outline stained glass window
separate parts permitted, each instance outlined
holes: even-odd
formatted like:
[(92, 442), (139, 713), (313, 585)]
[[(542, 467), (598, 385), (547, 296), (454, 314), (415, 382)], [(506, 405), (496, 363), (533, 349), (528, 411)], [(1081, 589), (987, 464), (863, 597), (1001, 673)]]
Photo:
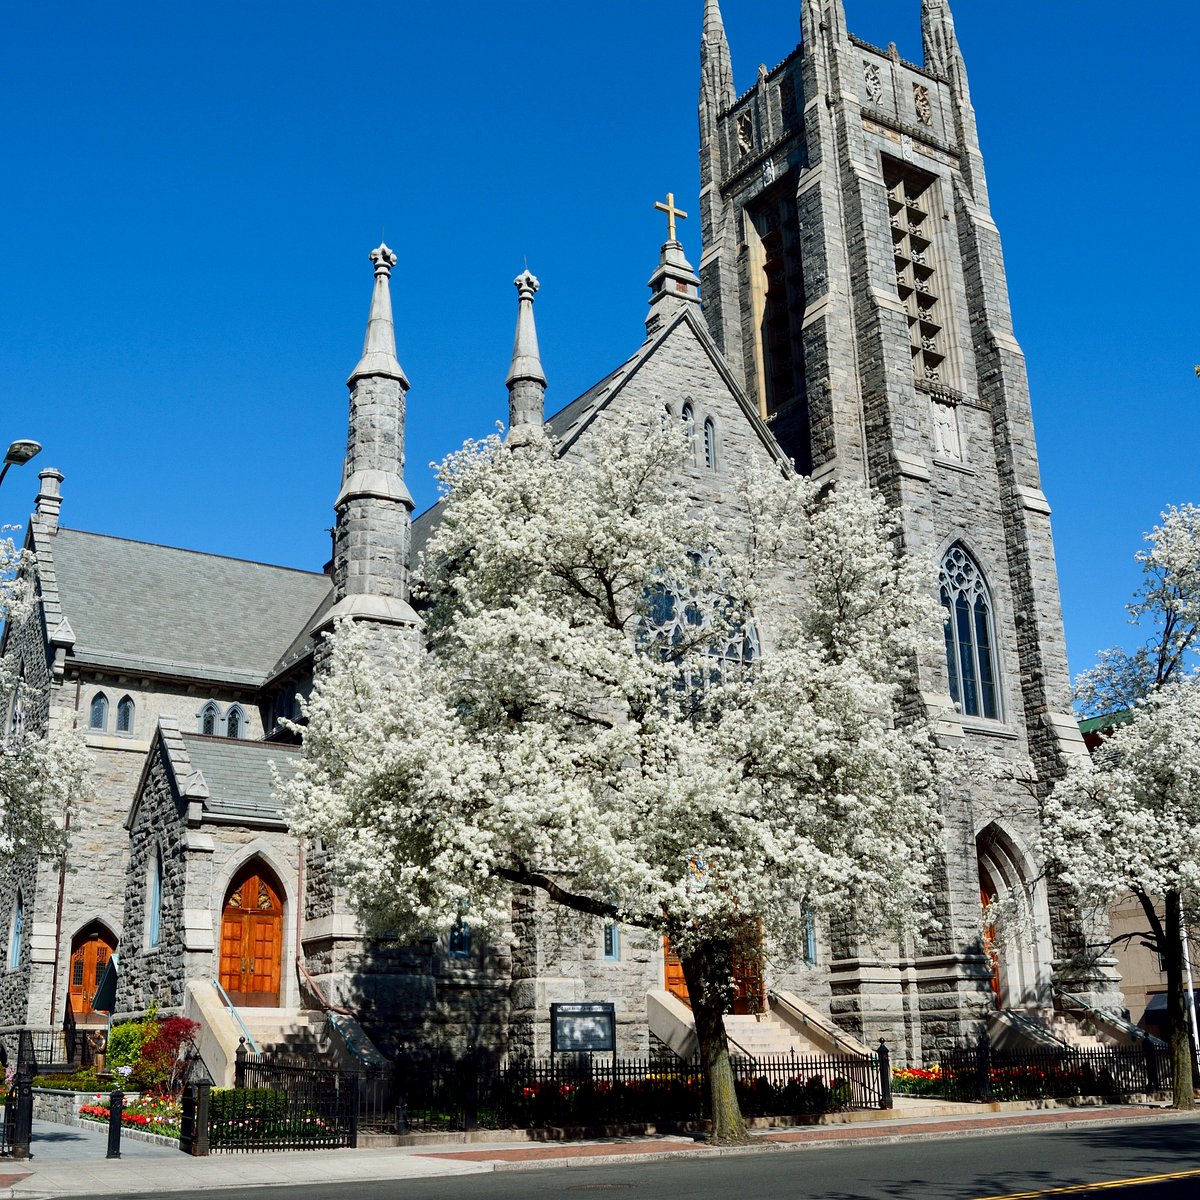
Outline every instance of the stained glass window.
[(997, 679), (994, 625), (991, 597), (985, 581), (974, 559), (961, 543), (954, 543), (942, 559), (939, 584), (940, 600), (945, 610), (944, 633), (950, 691), (956, 710), (964, 715), (998, 720), (1001, 716)]

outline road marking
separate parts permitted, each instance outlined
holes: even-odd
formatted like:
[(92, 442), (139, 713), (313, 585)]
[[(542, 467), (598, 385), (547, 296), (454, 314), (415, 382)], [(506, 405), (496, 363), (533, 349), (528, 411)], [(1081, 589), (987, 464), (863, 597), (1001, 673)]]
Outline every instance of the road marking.
[(1188, 1171), (1074, 1185), (978, 1198), (981, 1200), (1038, 1200), (1043, 1197), (1077, 1194), (1115, 1189), (1145, 1184), (1196, 1178), (1200, 1177), (1200, 1169)]

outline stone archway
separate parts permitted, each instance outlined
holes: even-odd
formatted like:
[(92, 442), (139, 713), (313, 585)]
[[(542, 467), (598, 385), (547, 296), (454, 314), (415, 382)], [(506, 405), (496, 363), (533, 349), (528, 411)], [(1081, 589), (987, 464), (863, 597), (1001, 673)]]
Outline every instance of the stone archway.
[(282, 887), (273, 872), (257, 857), (242, 865), (227, 891), (222, 909), (220, 951), (220, 982), (234, 1005), (241, 1007), (278, 1007), (280, 1003), (284, 920)]
[(118, 945), (116, 936), (102, 921), (96, 920), (82, 928), (72, 940), (68, 979), (68, 992), (72, 1013), (78, 1023), (103, 1023), (106, 1018), (95, 1014), (93, 1003), (99, 985)]
[(1048, 916), (1044, 882), (1029, 860), (1000, 826), (993, 822), (980, 832), (976, 840), (981, 905), (985, 910), (993, 899), (1005, 904), (1005, 918), (998, 924), (987, 923), (983, 931), (983, 944), (991, 964), (993, 989), (998, 1008), (1044, 1008), (1053, 1004), (1050, 993), (1051, 959), (1048, 931)]

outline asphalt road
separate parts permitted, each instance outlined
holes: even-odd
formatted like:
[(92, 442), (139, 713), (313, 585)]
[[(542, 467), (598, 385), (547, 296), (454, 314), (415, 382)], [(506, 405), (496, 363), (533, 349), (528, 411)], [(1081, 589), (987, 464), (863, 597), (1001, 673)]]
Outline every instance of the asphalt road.
[[(1168, 1121), (1136, 1125), (914, 1142), (898, 1145), (769, 1151), (709, 1159), (513, 1171), (443, 1179), (390, 1181), (271, 1187), (268, 1200), (380, 1200), (578, 1200), (592, 1196), (626, 1200), (810, 1200), (1032, 1200), (1036, 1196), (1095, 1198), (1110, 1200), (1200, 1200), (1200, 1125), (1192, 1122)], [(264, 1200), (259, 1188), (186, 1193), (212, 1200)], [(1187, 1172), (1190, 1177), (1111, 1186), (1114, 1182)], [(124, 1200), (110, 1192), (102, 1200)]]

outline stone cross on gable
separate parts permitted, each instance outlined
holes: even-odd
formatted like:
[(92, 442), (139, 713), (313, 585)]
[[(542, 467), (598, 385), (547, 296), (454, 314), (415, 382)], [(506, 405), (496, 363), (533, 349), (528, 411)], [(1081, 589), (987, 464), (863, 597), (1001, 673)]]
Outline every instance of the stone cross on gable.
[(384, 242), (371, 252), (369, 257), (375, 266), (375, 272), (377, 276), (381, 274), (390, 276), (390, 271), (397, 263), (398, 257)]
[(668, 241), (676, 242), (676, 218), (686, 219), (688, 214), (675, 206), (675, 194), (668, 192), (666, 202), (655, 202), (655, 209), (667, 213), (668, 223)]

